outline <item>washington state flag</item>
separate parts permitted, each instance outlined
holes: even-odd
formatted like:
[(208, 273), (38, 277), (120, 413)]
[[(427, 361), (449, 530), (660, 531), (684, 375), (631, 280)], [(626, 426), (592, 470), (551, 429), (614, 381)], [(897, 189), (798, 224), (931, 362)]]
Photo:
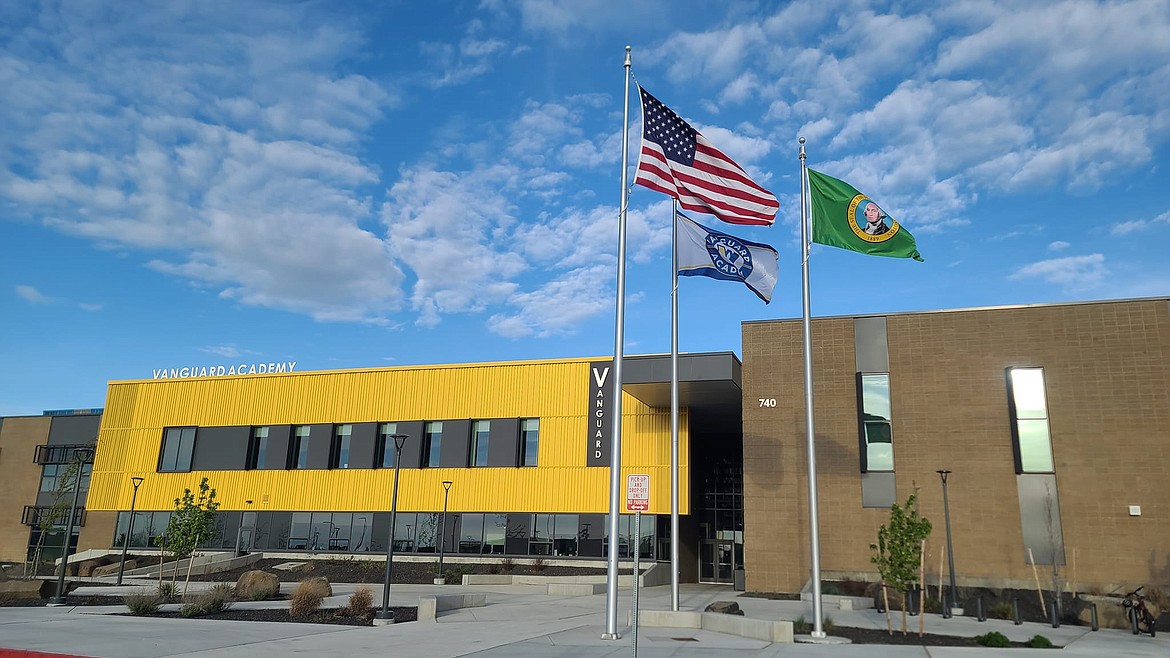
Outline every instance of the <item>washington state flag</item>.
[(867, 254), (900, 258), (911, 258), (922, 261), (913, 236), (874, 202), (847, 183), (808, 168), (811, 197), (812, 221), (812, 242)]

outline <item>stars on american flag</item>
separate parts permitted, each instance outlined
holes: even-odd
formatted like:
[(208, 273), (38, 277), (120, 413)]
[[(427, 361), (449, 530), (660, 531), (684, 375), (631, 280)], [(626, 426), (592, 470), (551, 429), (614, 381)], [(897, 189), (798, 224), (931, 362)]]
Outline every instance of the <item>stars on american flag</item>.
[(658, 100), (643, 90), (645, 115), (644, 119), (645, 123), (644, 136), (660, 145), (668, 159), (689, 166), (694, 164), (697, 132), (680, 117)]

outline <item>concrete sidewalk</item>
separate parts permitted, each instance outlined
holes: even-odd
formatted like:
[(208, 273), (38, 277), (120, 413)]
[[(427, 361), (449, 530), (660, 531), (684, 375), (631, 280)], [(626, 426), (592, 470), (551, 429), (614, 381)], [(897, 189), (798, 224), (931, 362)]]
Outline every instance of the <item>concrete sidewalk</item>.
[[(394, 585), (391, 605), (414, 606), (421, 596), (470, 592), (486, 594), (487, 606), (442, 612), (436, 621), (398, 624), (384, 627), (356, 627), (310, 624), (143, 618), (115, 615), (126, 607), (0, 608), (0, 647), (108, 658), (287, 658), (289, 654), (350, 656), (354, 655), (528, 657), (593, 657), (633, 655), (632, 634), (626, 622), (631, 600), (629, 589), (621, 591), (619, 613), (621, 640), (601, 640), (605, 625), (605, 596), (548, 596), (543, 586), (443, 586)], [(976, 655), (1021, 657), (1049, 650), (853, 645), (776, 644), (696, 629), (642, 627), (638, 629), (639, 654), (648, 658), (684, 656), (728, 656), (759, 657), (784, 656), (929, 656), (939, 658)], [(971, 618), (944, 619), (928, 613), (924, 619), (928, 633), (973, 636), (996, 630), (1014, 640), (1025, 641), (1038, 633), (1065, 647), (1059, 656), (1170, 656), (1170, 638), (1141, 636), (1115, 630), (1090, 632), (1088, 628), (989, 621), (981, 623)], [(727, 586), (683, 585), (679, 609), (700, 611), (713, 600), (735, 600), (751, 618), (779, 620), (811, 619), (811, 603), (739, 597)], [(873, 610), (832, 610), (825, 612), (835, 625), (885, 629), (885, 616)], [(640, 606), (645, 611), (670, 609), (668, 586), (641, 589)], [(79, 589), (78, 594), (125, 594), (153, 584)], [(335, 595), (325, 605), (341, 605), (361, 585), (334, 584)], [(288, 602), (240, 602), (235, 607), (274, 607)], [(370, 584), (376, 602), (381, 600), (381, 585)], [(917, 630), (918, 618), (911, 618), (911, 629)], [(193, 590), (211, 585), (192, 583)]]

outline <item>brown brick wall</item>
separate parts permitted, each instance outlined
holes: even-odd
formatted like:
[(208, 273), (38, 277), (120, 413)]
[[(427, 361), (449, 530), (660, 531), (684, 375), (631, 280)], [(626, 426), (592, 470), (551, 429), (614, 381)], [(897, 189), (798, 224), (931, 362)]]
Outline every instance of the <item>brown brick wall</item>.
[[(1010, 366), (1044, 367), (1067, 563), (1063, 578), (1072, 580), (1075, 551), (1075, 586), (1131, 584), (1170, 585), (1170, 455), (1170, 306), (1165, 299), (896, 315), (887, 316), (896, 478), (900, 502), (918, 485), (922, 512), (936, 525), (928, 545), (928, 580), (934, 583), (945, 539), (941, 486), (936, 469), (950, 468), (949, 490), (956, 572), (961, 582), (1029, 582), (1033, 573), (1025, 558), (1013, 461), (1005, 369)], [(749, 591), (796, 591), (810, 574), (801, 328), (799, 320), (744, 324), (745, 545)], [(815, 404), (822, 572), (872, 572), (869, 547), (888, 512), (861, 508), (852, 317), (813, 320)], [(760, 408), (759, 397), (777, 397), (777, 408)], [(1128, 516), (1130, 504), (1142, 505), (1141, 517)]]
[(0, 427), (0, 561), (23, 562), (27, 555), (30, 527), (20, 524), (24, 506), (35, 504), (41, 476), (41, 467), (34, 462), (35, 446), (47, 443), (51, 419), (47, 417), (6, 417)]

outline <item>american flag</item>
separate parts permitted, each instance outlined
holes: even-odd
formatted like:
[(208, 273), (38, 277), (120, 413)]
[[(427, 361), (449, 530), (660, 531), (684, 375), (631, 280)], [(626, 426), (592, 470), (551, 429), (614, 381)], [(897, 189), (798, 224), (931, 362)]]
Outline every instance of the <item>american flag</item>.
[(642, 142), (635, 183), (677, 198), (682, 208), (712, 215), (727, 223), (749, 225), (772, 225), (778, 208), (776, 197), (750, 179), (746, 172), (680, 117), (639, 86), (642, 104)]

